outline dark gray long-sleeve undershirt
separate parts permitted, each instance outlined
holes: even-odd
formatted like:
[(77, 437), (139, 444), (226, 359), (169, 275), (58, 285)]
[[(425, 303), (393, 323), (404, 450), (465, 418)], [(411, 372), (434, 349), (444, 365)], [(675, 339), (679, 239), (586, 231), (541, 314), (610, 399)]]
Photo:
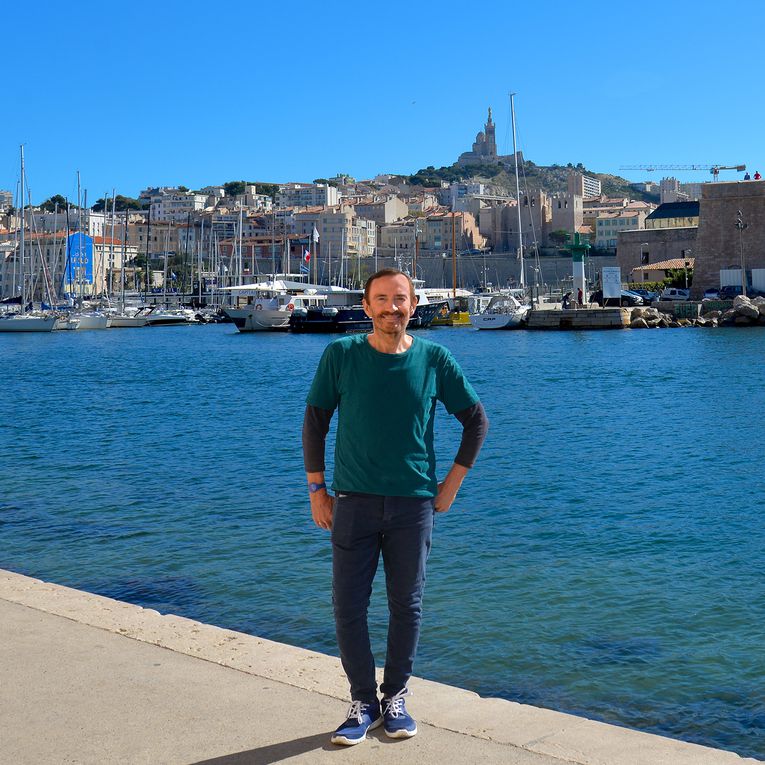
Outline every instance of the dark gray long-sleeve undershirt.
[[(309, 473), (325, 471), (325, 443), (333, 411), (307, 405), (305, 411), (302, 436), (305, 471)], [(454, 414), (463, 426), (461, 442), (454, 462), (466, 468), (472, 468), (488, 431), (488, 420), (481, 402)]]

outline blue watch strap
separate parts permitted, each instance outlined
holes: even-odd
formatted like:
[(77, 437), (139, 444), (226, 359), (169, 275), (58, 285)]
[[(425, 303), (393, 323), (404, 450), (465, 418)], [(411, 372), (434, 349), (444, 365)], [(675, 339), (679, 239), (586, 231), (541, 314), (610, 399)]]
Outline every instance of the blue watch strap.
[(322, 489), (326, 489), (326, 482), (318, 483), (312, 482), (308, 484), (308, 488), (310, 493), (314, 493), (319, 491)]

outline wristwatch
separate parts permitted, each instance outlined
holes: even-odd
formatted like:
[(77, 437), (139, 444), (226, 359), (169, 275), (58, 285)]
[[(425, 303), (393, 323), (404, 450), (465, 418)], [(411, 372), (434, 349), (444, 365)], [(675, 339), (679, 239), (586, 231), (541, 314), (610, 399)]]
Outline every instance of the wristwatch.
[(309, 492), (312, 494), (317, 492), (322, 489), (326, 489), (326, 483), (324, 482), (320, 483), (310, 482), (308, 485)]

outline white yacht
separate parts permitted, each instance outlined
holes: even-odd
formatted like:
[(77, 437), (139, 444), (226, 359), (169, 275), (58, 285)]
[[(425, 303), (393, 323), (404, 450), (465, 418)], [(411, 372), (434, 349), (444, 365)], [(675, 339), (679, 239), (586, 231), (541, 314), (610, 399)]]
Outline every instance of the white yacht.
[[(323, 307), (327, 299), (326, 291), (339, 288), (318, 287), (301, 282), (282, 280), (273, 281), (223, 288), (222, 291), (231, 294), (235, 299), (238, 305), (223, 308), (224, 313), (230, 318), (240, 332), (263, 331), (285, 331), (289, 329), (293, 310), (306, 310), (310, 307)], [(247, 302), (241, 304), (242, 299)]]
[(476, 329), (514, 329), (521, 326), (531, 308), (529, 305), (520, 303), (514, 296), (506, 293), (501, 293), (490, 297), (489, 301), (485, 308), (479, 312), (470, 314), (470, 322)]

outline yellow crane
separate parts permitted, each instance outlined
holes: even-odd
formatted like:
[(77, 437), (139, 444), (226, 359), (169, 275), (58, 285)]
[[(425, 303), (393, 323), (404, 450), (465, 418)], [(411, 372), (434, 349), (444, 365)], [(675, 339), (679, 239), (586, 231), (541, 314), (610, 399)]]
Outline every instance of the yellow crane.
[(714, 181), (717, 181), (721, 170), (734, 170), (738, 172), (744, 172), (746, 169), (746, 165), (742, 164), (726, 166), (721, 164), (709, 165), (694, 164), (692, 165), (663, 165), (656, 164), (652, 165), (643, 165), (623, 166), (618, 169), (623, 170), (641, 170), (649, 172), (657, 170), (678, 170), (707, 171), (711, 173)]

